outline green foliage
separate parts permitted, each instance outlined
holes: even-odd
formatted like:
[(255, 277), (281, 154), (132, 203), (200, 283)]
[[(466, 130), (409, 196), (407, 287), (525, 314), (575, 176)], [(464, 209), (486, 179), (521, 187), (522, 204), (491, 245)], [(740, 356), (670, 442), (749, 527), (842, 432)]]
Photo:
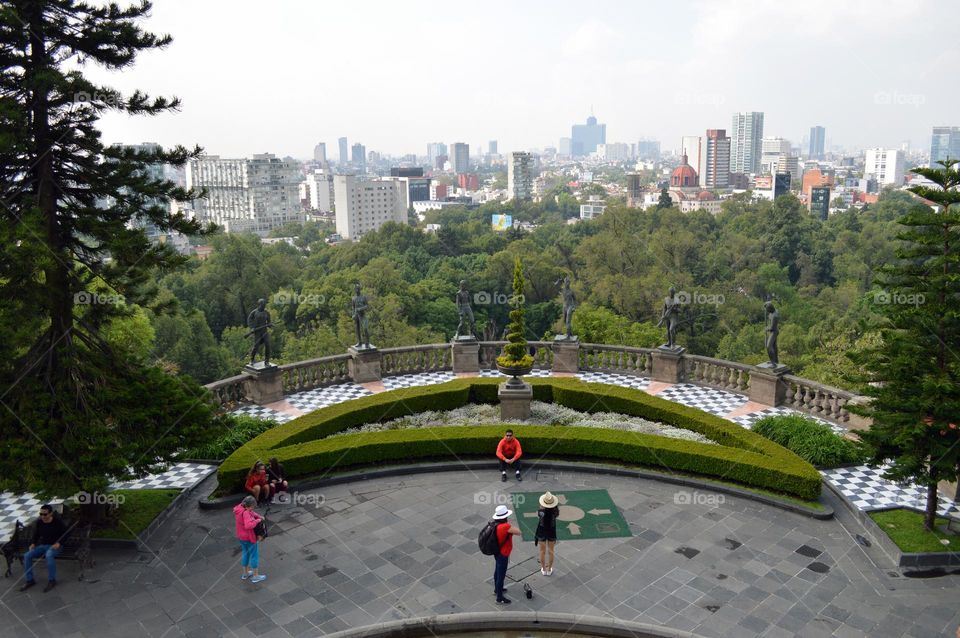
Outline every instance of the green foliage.
[(180, 493), (180, 489), (130, 489), (113, 491), (109, 494), (123, 499), (117, 510), (117, 516), (115, 526), (94, 530), (92, 536), (96, 538), (105, 538), (135, 540), (150, 524), (161, 513), (167, 508)]
[(814, 466), (828, 468), (862, 463), (866, 458), (866, 451), (859, 445), (836, 434), (826, 425), (800, 415), (774, 415), (761, 418), (753, 426), (753, 431), (789, 449)]
[(523, 275), (523, 269), (520, 257), (516, 257), (514, 261), (514, 269), (512, 287), (513, 294), (510, 300), (511, 310), (509, 314), (511, 322), (508, 326), (507, 344), (504, 348), (504, 353), (497, 358), (497, 363), (504, 367), (523, 368), (533, 365), (533, 359), (527, 352), (527, 346), (524, 303), (525, 285)]
[[(880, 528), (899, 548), (902, 552), (911, 553), (927, 553), (956, 552), (960, 541), (960, 537), (955, 533), (949, 533), (940, 530), (934, 531), (927, 530), (924, 525), (924, 516), (920, 513), (904, 509), (869, 512), (869, 515)], [(940, 526), (946, 526), (949, 522), (946, 518), (937, 517), (935, 525)]]
[(274, 420), (245, 416), (227, 415), (225, 427), (221, 434), (215, 439), (202, 446), (196, 446), (182, 452), (177, 456), (184, 459), (211, 460), (223, 460), (247, 442), (277, 425)]
[[(585, 383), (575, 379), (532, 379), (535, 400), (550, 401), (585, 412), (616, 411), (700, 432), (720, 444), (711, 445), (628, 432), (587, 428), (513, 425), (527, 454), (555, 458), (592, 458), (715, 476), (812, 500), (819, 494), (821, 478), (813, 467), (787, 450), (722, 418), (627, 388)], [(219, 470), (220, 490), (233, 491), (257, 457), (278, 456), (292, 478), (337, 471), (354, 466), (383, 464), (413, 459), (490, 456), (503, 429), (501, 424), (462, 428), (438, 428), (362, 433), (325, 439), (330, 434), (371, 422), (384, 421), (428, 410), (450, 410), (470, 402), (496, 402), (498, 379), (460, 379), (436, 386), (409, 388), (387, 392), (324, 408), (274, 428), (247, 443), (224, 461)]]

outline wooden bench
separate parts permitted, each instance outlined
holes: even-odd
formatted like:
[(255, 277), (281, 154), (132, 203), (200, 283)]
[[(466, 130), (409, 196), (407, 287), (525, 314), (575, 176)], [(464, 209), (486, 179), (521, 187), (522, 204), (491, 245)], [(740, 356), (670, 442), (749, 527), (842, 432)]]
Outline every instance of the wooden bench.
[[(80, 565), (80, 574), (78, 580), (84, 580), (84, 570), (94, 565), (90, 544), (91, 528), (90, 524), (80, 524), (64, 518), (68, 530), (64, 539), (61, 543), (61, 549), (55, 560), (77, 560)], [(5, 577), (11, 577), (13, 560), (18, 560), (23, 567), (23, 556), (29, 549), (36, 522), (25, 525), (18, 520), (15, 525), (14, 531), (10, 540), (2, 545), (0, 549), (6, 561)]]

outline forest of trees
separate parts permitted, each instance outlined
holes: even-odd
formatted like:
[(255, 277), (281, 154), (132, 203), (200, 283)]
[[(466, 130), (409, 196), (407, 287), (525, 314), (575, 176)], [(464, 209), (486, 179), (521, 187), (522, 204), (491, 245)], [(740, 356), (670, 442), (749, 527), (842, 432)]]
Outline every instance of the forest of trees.
[[(578, 202), (565, 187), (557, 187), (543, 202), (521, 206), (493, 204), (474, 209), (448, 208), (430, 213), (426, 221), (442, 225), (436, 234), (415, 227), (389, 224), (358, 242), (329, 246), (319, 238), (331, 229), (299, 225), (291, 230), (310, 241), (264, 245), (253, 235), (220, 235), (213, 238), (213, 255), (158, 278), (162, 298), (175, 303), (176, 311), (163, 315), (141, 310), (114, 329), (129, 345), (204, 383), (237, 373), (247, 354), (246, 315), (262, 297), (278, 326), (273, 331), (276, 361), (287, 362), (344, 352), (353, 335), (347, 309), (353, 281), (361, 282), (370, 300), (371, 337), (378, 347), (449, 341), (458, 321), (453, 297), (462, 278), (478, 301), (474, 306), (481, 338), (498, 339), (506, 322), (514, 256), (522, 257), (525, 266), (528, 339), (546, 338), (558, 331), (561, 308), (557, 280), (570, 273), (579, 304), (573, 323), (581, 341), (651, 347), (663, 342), (663, 330), (655, 326), (667, 287), (674, 286), (689, 298), (679, 340), (692, 353), (751, 363), (764, 361), (762, 301), (771, 297), (782, 314), (781, 359), (798, 374), (833, 385), (849, 387), (853, 366), (846, 354), (875, 342), (875, 304), (885, 298), (873, 283), (874, 269), (894, 257), (896, 219), (919, 204), (909, 193), (890, 191), (877, 204), (836, 214), (824, 223), (812, 217), (791, 194), (772, 202), (738, 196), (727, 201), (720, 216), (701, 212), (682, 214), (674, 208), (641, 211), (613, 203), (598, 220), (568, 224)], [(532, 232), (493, 232), (489, 214), (506, 210), (517, 219), (541, 224)]]

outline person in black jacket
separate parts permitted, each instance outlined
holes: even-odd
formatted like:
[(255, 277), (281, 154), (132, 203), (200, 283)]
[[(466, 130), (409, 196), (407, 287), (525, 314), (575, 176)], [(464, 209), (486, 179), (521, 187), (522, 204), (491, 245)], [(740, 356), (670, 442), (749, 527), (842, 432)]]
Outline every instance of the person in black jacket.
[(288, 482), (286, 479), (285, 470), (276, 457), (269, 458), (269, 463), (266, 469), (268, 481), (273, 488), (272, 492), (275, 494), (274, 501), (283, 502), (289, 498), (280, 494), (288, 491)]
[(557, 539), (556, 523), (559, 511), (559, 499), (549, 491), (539, 497), (538, 524), (535, 534), (535, 543), (539, 545), (539, 561), (541, 565), (541, 574), (547, 576), (553, 575), (554, 549)]
[(35, 558), (45, 557), (47, 566), (48, 582), (42, 592), (47, 593), (56, 586), (56, 566), (55, 559), (61, 549), (63, 541), (68, 532), (68, 528), (61, 518), (55, 516), (50, 505), (46, 504), (41, 506), (39, 518), (35, 527), (28, 551), (24, 555), (23, 559), (25, 570), (25, 582), (19, 591), (24, 591), (35, 585), (33, 570), (33, 562)]

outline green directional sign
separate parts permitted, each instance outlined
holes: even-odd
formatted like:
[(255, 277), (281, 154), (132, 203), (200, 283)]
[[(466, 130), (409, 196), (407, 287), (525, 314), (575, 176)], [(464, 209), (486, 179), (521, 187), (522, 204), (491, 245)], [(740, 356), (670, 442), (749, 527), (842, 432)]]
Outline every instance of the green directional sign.
[[(560, 503), (557, 524), (557, 540), (581, 540), (632, 536), (629, 527), (606, 490), (583, 490), (554, 492)], [(522, 535), (523, 541), (533, 541), (538, 521), (539, 498), (544, 492), (514, 492), (512, 496), (513, 505)]]

